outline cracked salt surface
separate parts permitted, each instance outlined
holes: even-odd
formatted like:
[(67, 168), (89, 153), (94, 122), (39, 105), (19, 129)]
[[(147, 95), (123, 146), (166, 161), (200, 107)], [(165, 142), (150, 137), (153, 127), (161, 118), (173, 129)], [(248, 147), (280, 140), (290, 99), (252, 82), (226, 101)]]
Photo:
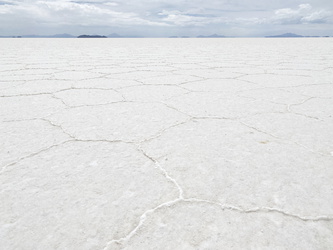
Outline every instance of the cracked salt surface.
[(333, 242), (333, 139), (332, 126), (333, 47), (331, 39), (307, 39), (305, 44), (303, 39), (39, 39), (1, 39), (2, 56), (0, 60), (0, 148), (0, 249), (221, 249), (266, 248), (331, 249)]

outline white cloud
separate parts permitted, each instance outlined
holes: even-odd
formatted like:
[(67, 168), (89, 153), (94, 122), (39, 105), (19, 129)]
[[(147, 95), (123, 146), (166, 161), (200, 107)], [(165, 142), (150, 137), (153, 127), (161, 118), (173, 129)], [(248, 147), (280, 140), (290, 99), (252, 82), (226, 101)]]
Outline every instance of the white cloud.
[(304, 27), (308, 24), (322, 30), (325, 24), (328, 31), (332, 30), (333, 18), (333, 0), (308, 0), (304, 4), (298, 0), (282, 0), (278, 1), (256, 0), (212, 0), (208, 1), (198, 0), (110, 0), (0, 0), (0, 34), (5, 32), (10, 33), (16, 30), (20, 33), (25, 30), (36, 32), (45, 31), (52, 34), (52, 29), (63, 30), (76, 33), (79, 28), (88, 32), (98, 30), (103, 32), (103, 29), (113, 32), (116, 27), (121, 32), (126, 28), (128, 33), (136, 32), (143, 35), (147, 33), (174, 31), (184, 34), (191, 30), (202, 34), (207, 32), (222, 33), (227, 29), (232, 30), (236, 28), (242, 29), (255, 30), (265, 29), (270, 31), (277, 27), (285, 27), (283, 29), (290, 27)]
[(307, 3), (308, 4), (300, 4), (299, 6), (299, 10), (311, 10), (312, 8), (312, 6), (311, 5)]
[(106, 26), (111, 25), (115, 26), (120, 25), (148, 25), (166, 26), (167, 24), (147, 20), (132, 12), (125, 12), (113, 10), (113, 7), (117, 6), (118, 3), (101, 1), (88, 1), (84, 2), (63, 0), (57, 1), (45, 1), (41, 1), (27, 2), (23, 2), (13, 1), (11, 5), (8, 4), (0, 5), (0, 13), (7, 16), (6, 17), (8, 21), (15, 19), (19, 16), (22, 21), (27, 20), (44, 23), (63, 25), (101, 25)]
[(105, 3), (104, 4), (104, 5), (111, 6), (118, 6), (118, 3), (112, 2), (107, 2)]
[(328, 11), (321, 9), (317, 10), (313, 10), (312, 6), (309, 4), (300, 4), (297, 9), (293, 9), (289, 8), (279, 9), (275, 11), (275, 14), (272, 19), (272, 22), (278, 24), (294, 24), (315, 23), (323, 23), (327, 22), (332, 15), (332, 13)]
[(214, 22), (216, 18), (212, 17), (206, 17), (205, 15), (201, 14), (201, 11), (199, 10), (180, 11), (176, 10), (170, 11), (164, 10), (161, 12), (157, 14), (162, 17), (161, 21), (165, 22), (171, 25), (180, 26), (202, 26)]
[(332, 20), (332, 13), (328, 11), (323, 10), (319, 10), (309, 14), (303, 17), (302, 18), (302, 22), (307, 23), (324, 23), (330, 21), (331, 18)]

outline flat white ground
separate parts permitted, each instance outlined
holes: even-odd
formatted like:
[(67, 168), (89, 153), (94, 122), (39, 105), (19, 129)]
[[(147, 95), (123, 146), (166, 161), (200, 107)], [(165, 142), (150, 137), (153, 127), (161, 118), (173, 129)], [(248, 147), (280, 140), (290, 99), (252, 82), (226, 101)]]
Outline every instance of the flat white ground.
[(49, 249), (215, 249), (333, 249), (333, 40), (329, 38), (303, 39), (0, 39), (0, 249), (44, 250)]

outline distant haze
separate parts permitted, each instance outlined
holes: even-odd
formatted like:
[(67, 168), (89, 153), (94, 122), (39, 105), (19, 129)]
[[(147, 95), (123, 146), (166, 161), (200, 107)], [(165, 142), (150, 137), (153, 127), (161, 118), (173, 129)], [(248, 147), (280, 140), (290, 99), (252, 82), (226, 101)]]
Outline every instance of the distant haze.
[(177, 0), (130, 0), (124, 1), (116, 0), (112, 1), (98, 0), (54, 0), (0, 0), (0, 36), (25, 35), (49, 35), (67, 33), (74, 35), (89, 34), (107, 35), (115, 33), (125, 36), (150, 36), (157, 37), (180, 36), (192, 36), (217, 34), (227, 36), (258, 36), (275, 35), (289, 32), (307, 36), (333, 36), (333, 0), (281, 0), (277, 1), (257, 0)]

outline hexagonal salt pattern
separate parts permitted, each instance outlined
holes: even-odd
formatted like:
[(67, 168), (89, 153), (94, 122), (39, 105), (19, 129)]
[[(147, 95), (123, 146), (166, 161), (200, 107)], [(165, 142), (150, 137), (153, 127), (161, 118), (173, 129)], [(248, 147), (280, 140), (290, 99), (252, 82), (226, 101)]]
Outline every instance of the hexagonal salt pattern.
[(333, 129), (332, 109), (333, 105), (333, 44), (330, 38), (270, 39), (1, 39), (0, 80), (0, 248), (30, 250), (43, 249), (171, 249), (331, 249), (333, 245)]

